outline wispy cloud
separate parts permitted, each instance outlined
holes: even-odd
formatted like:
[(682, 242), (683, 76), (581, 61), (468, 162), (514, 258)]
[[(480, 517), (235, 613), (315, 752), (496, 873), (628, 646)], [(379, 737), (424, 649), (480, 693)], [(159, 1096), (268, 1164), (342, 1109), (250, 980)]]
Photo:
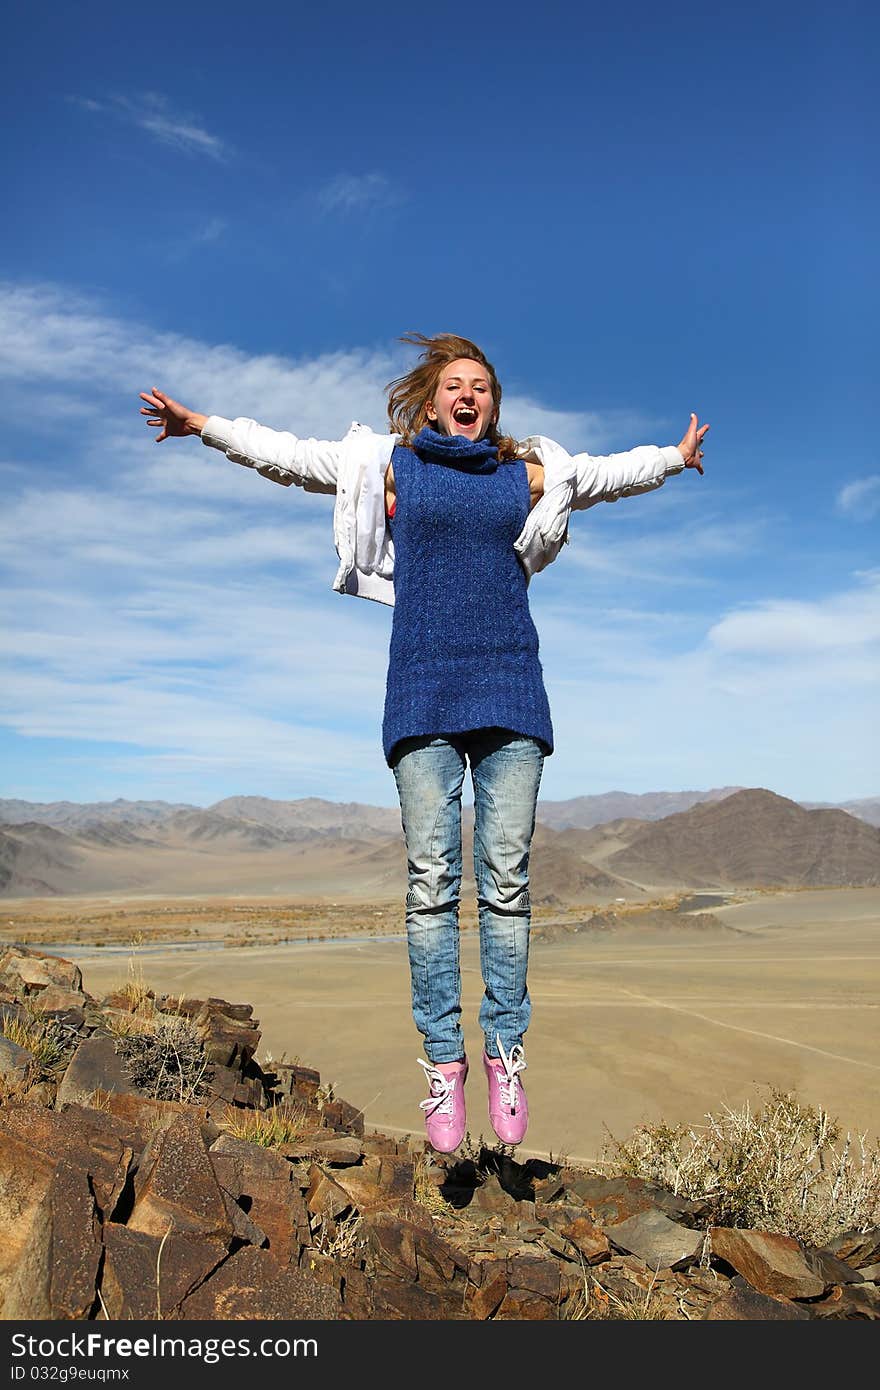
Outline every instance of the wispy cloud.
[(846, 516), (859, 521), (871, 520), (880, 513), (880, 475), (875, 474), (852, 482), (841, 488), (836, 497), (836, 507), (839, 512)]
[(174, 109), (169, 101), (161, 92), (147, 91), (132, 96), (114, 95), (102, 100), (70, 94), (67, 100), (90, 113), (107, 115), (130, 122), (164, 144), (188, 154), (196, 154), (220, 161), (227, 159), (231, 149), (224, 140), (208, 131), (198, 116)]
[(400, 205), (407, 199), (404, 190), (381, 172), (371, 172), (362, 174), (341, 173), (314, 191), (313, 200), (320, 212), (329, 215), (346, 215), (370, 213), (379, 210), (387, 210)]
[(787, 661), (796, 654), (811, 659), (821, 654), (824, 660), (836, 651), (868, 651), (880, 642), (880, 569), (863, 575), (857, 588), (848, 592), (833, 594), (817, 602), (788, 599), (769, 599), (725, 616), (708, 632), (708, 643), (717, 651), (758, 658), (762, 663)]

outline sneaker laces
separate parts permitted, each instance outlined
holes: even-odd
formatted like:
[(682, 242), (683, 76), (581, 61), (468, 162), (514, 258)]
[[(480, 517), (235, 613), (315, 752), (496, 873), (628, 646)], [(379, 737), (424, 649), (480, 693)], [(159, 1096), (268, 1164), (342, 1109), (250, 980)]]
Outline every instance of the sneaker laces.
[(434, 1066), (419, 1058), (418, 1063), (424, 1068), (429, 1084), (431, 1094), (424, 1100), (420, 1102), (420, 1108), (426, 1112), (426, 1116), (431, 1118), (434, 1114), (453, 1115), (454, 1092), (458, 1076), (447, 1077)]
[[(505, 1051), (500, 1036), (496, 1034), (496, 1041), (500, 1055), (498, 1059), (490, 1059), (499, 1083), (501, 1103), (510, 1111), (511, 1115), (516, 1114), (519, 1084), (519, 1072), (525, 1070), (527, 1065), (522, 1045), (514, 1044), (508, 1055)], [(496, 1062), (500, 1062), (502, 1068), (496, 1067)]]

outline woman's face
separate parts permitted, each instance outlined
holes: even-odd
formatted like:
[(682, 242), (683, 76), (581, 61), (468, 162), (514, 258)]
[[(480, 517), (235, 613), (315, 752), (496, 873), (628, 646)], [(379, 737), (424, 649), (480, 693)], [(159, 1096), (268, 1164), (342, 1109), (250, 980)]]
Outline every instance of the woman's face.
[(439, 432), (448, 435), (459, 435), (472, 440), (480, 440), (495, 421), (495, 408), (490, 380), (485, 367), (472, 359), (462, 358), (449, 363), (442, 371), (434, 396), (425, 406), (429, 424)]

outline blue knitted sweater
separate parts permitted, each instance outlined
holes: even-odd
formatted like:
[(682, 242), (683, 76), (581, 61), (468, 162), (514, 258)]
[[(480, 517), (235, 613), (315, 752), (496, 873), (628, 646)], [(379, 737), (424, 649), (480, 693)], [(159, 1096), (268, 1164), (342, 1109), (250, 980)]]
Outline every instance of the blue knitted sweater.
[(538, 652), (538, 636), (529, 611), (526, 578), (513, 546), (529, 511), (529, 486), (524, 461), (498, 463), (496, 455), (469, 458), (450, 449), (447, 460), (398, 445), (392, 455), (397, 501), (392, 523), (395, 600), (383, 727), (383, 749), (389, 764), (399, 740), (415, 736), (451, 734), (498, 726), (539, 740), (549, 755), (553, 748), (552, 726)]

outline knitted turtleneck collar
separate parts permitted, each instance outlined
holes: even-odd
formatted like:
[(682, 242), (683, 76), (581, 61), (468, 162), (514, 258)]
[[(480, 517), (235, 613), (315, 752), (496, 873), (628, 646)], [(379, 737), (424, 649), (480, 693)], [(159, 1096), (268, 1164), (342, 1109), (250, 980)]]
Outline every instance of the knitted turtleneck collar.
[(485, 438), (475, 441), (456, 435), (444, 435), (425, 426), (413, 439), (412, 448), (421, 458), (444, 464), (473, 473), (491, 473), (497, 469), (499, 462), (496, 445)]

